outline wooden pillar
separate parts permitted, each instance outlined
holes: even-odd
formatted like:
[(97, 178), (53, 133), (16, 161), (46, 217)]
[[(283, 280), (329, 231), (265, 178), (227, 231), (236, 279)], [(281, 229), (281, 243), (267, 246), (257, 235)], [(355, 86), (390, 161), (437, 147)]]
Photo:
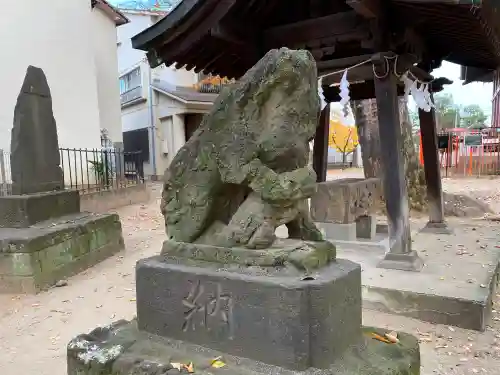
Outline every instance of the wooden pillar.
[(317, 128), (314, 140), (313, 157), (313, 168), (317, 175), (317, 182), (322, 182), (326, 181), (327, 174), (328, 158), (328, 142), (329, 132), (330, 110), (330, 104), (327, 104), (325, 108), (322, 111), (320, 117), (319, 124)]
[(408, 196), (405, 178), (402, 134), (401, 130), (397, 89), (398, 78), (394, 74), (394, 59), (390, 59), (381, 53), (378, 60), (374, 60), (376, 77), (374, 77), (375, 91), (378, 113), (382, 165), (383, 171), (383, 183), (389, 230), (389, 243), (390, 249), (378, 266), (382, 268), (416, 271), (421, 270), (423, 263), (411, 246), (411, 233), (410, 229)]
[(436, 131), (436, 116), (434, 108), (429, 113), (419, 109), (419, 115), (421, 134), (424, 164), (425, 177), (426, 181), (429, 216), (429, 221), (423, 231), (444, 234), (450, 234), (451, 232), (447, 227), (445, 220), (444, 213), (442, 185), (438, 149), (438, 143)]

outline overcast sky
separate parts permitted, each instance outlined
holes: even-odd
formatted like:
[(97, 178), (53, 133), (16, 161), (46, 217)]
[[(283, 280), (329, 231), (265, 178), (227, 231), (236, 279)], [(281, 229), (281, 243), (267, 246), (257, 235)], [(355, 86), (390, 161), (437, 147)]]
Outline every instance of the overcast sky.
[(432, 72), (433, 76), (437, 78), (440, 77), (445, 77), (455, 82), (451, 85), (445, 86), (447, 88), (441, 92), (446, 93), (451, 93), (456, 104), (460, 105), (479, 104), (487, 116), (491, 116), (491, 102), (493, 91), (491, 83), (483, 84), (485, 83), (471, 83), (464, 86), (462, 81), (460, 81), (460, 66), (458, 65), (447, 62), (443, 62), (442, 66)]

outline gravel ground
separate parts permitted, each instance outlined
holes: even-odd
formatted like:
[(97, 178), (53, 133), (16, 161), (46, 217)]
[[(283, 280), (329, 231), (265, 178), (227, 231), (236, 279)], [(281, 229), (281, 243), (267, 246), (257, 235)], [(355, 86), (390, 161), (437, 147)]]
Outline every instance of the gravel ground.
[[(164, 237), (163, 221), (160, 215), (158, 198), (145, 205), (129, 206), (118, 210), (123, 224), (126, 250), (87, 271), (69, 279), (67, 286), (52, 289), (36, 296), (26, 296), (0, 295), (0, 374), (5, 375), (66, 375), (65, 346), (70, 339), (81, 333), (85, 333), (100, 325), (105, 325), (117, 319), (131, 319), (135, 313), (135, 295), (134, 266), (138, 259), (158, 253)], [(422, 375), (438, 374), (443, 375), (498, 374), (500, 365), (500, 315), (495, 311), (493, 324), (486, 332), (482, 333), (439, 325), (434, 325), (403, 317), (365, 310), (363, 314), (365, 324), (410, 332), (421, 338)], [(497, 180), (444, 181), (445, 189), (460, 189), (488, 197), (496, 207), (500, 207), (498, 200), (500, 185)], [(153, 196), (158, 197), (158, 185), (153, 188)], [(496, 304), (500, 313), (499, 299), (497, 294)]]

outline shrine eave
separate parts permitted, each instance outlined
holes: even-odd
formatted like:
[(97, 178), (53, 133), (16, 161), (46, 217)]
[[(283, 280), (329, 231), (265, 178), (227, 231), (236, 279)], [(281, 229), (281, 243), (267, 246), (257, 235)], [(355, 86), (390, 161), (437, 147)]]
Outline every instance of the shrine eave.
[[(500, 11), (492, 0), (485, 0), (479, 5), (471, 5), (470, 1), (448, 0), (435, 1), (423, 0), (391, 0), (383, 3), (375, 0), (295, 0), (292, 7), (288, 0), (183, 0), (171, 13), (157, 23), (132, 38), (132, 47), (146, 51), (150, 65), (154, 67), (163, 64), (231, 77), (238, 77), (255, 64), (269, 49), (282, 47), (309, 49), (317, 61), (320, 72), (324, 73), (348, 67), (364, 56), (377, 52), (373, 46), (374, 37), (370, 25), (374, 18), (390, 19), (387, 26), (395, 37), (392, 49), (396, 52), (416, 48), (422, 53), (422, 58), (428, 61), (449, 61), (463, 65), (485, 69), (495, 69), (500, 63)], [(387, 4), (382, 12), (379, 4)]]

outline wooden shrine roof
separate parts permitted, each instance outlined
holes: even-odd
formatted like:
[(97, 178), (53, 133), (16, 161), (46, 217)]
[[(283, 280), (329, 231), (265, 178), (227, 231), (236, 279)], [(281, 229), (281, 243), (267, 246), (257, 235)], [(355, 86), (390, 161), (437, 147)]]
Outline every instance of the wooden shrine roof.
[(193, 69), (223, 76), (239, 77), (262, 57), (269, 49), (278, 47), (303, 48), (310, 50), (316, 59), (320, 73), (338, 70), (355, 64), (370, 57), (376, 50), (374, 45), (378, 37), (373, 33), (371, 25), (385, 21), (383, 26), (393, 37), (389, 49), (397, 53), (415, 51), (427, 62), (439, 62), (445, 60), (468, 66), (486, 69), (493, 69), (500, 65), (500, 11), (490, 4), (493, 0), (484, 0), (480, 6), (472, 6), (461, 0), (316, 0), (265, 0), (183, 0), (170, 14), (132, 39), (133, 47), (146, 51), (151, 66), (176, 64), (177, 68)]

